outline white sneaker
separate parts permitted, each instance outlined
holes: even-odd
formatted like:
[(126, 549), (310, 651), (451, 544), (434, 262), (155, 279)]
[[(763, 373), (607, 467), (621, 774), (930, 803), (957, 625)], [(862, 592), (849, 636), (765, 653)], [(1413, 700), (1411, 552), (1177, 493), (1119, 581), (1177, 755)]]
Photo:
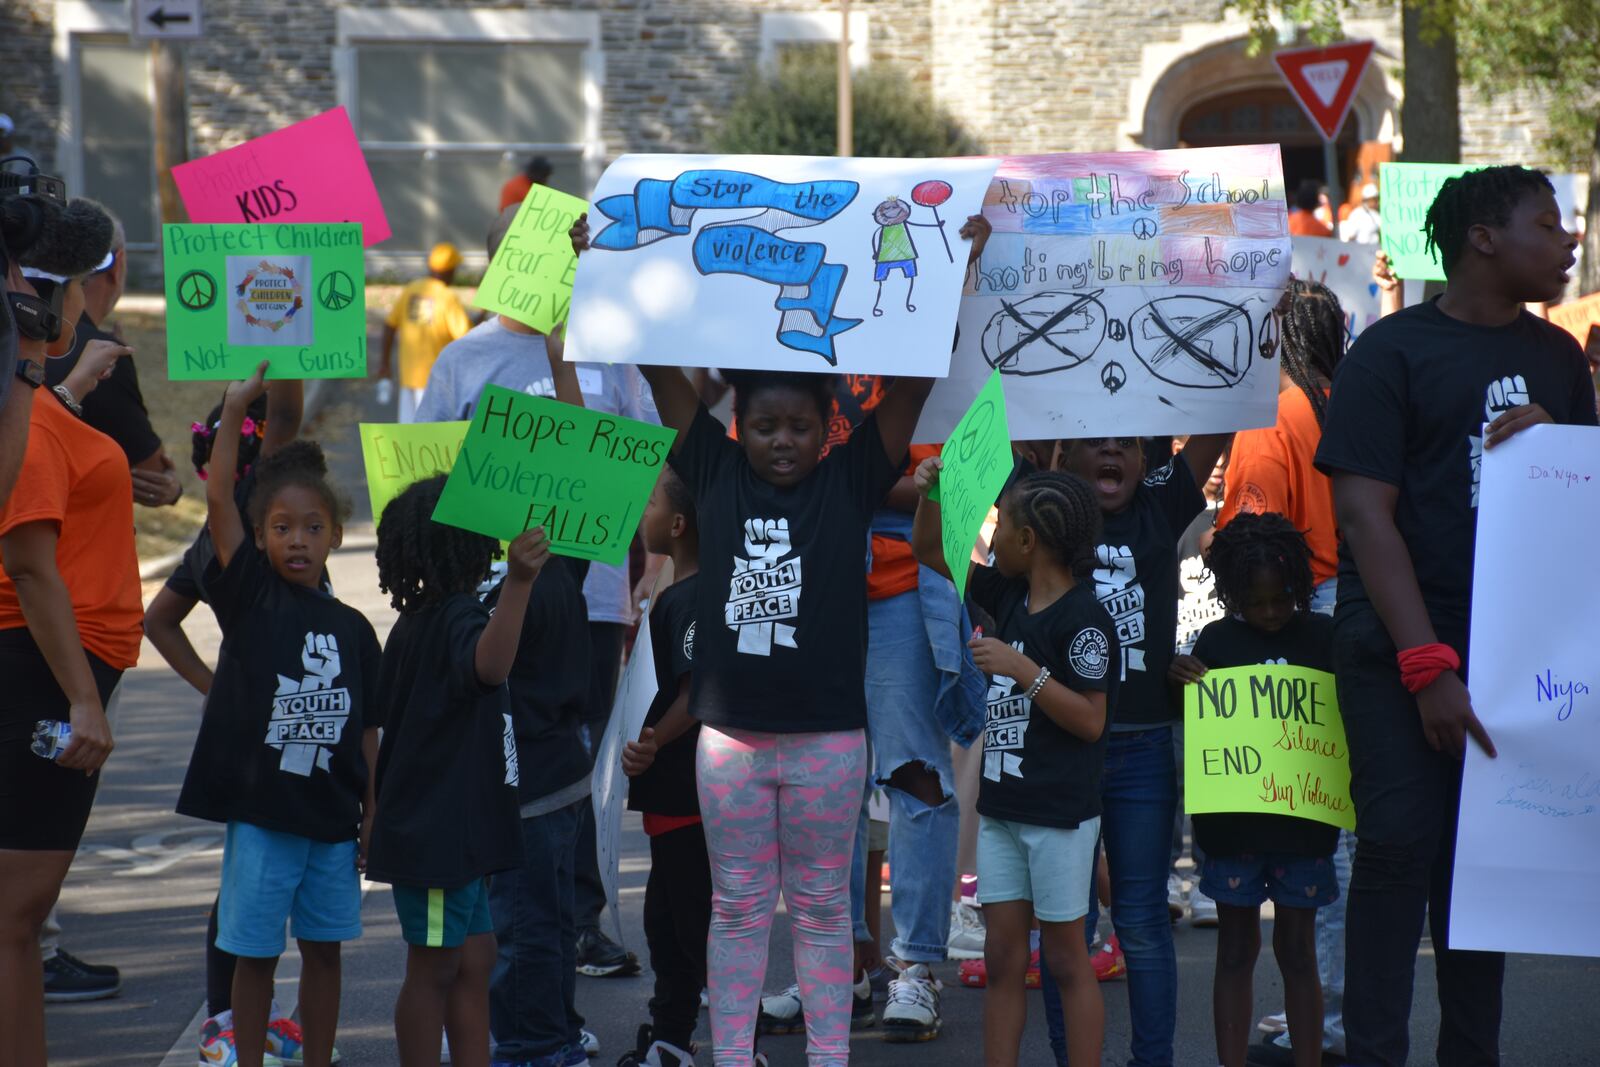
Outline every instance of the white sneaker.
[(663, 1041), (654, 1041), (648, 1050), (641, 1067), (695, 1067), (693, 1057), (687, 1052)]
[(953, 902), (949, 936), (947, 944), (947, 953), (950, 959), (962, 960), (983, 958), (985, 938), (985, 926), (980, 909), (959, 902)]
[(1286, 1013), (1280, 1012), (1262, 1017), (1257, 1024), (1257, 1030), (1263, 1033), (1272, 1034), (1279, 1034), (1286, 1033), (1288, 1029)]
[(881, 1018), (886, 1041), (893, 1043), (912, 1043), (932, 1040), (940, 1034), (939, 1000), (942, 984), (933, 978), (927, 963), (914, 963), (906, 966), (889, 985), (887, 999)]
[(1189, 897), (1189, 907), (1192, 925), (1196, 927), (1215, 927), (1219, 925), (1217, 906), (1214, 900), (1202, 892), (1197, 883), (1191, 890)]
[(447, 1034), (443, 1034), (441, 1038), (441, 1047), (440, 1060), (441, 1064), (448, 1064), (452, 1063), (451, 1054)]
[[(778, 994), (762, 997), (758, 1017), (758, 1033), (779, 1035), (800, 1033), (805, 1030), (805, 1020), (799, 987), (796, 983)], [(863, 971), (859, 980), (852, 985), (852, 1029), (871, 1028), (877, 1021), (869, 975)]]
[(1182, 879), (1175, 873), (1169, 873), (1167, 881), (1169, 918), (1171, 922), (1177, 922), (1182, 918), (1185, 912), (1185, 900)]
[(601, 1046), (597, 1035), (586, 1029), (580, 1029), (580, 1044), (586, 1056), (590, 1058), (595, 1058), (600, 1054)]

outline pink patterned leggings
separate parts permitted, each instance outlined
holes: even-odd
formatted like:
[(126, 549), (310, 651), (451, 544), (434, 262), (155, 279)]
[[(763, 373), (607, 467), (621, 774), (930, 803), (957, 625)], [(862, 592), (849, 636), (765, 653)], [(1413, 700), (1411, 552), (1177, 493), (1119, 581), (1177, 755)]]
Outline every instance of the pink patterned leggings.
[(710, 1014), (716, 1067), (750, 1067), (759, 1005), (767, 964), (769, 936), (780, 884), (792, 918), (796, 971), (805, 1013), (809, 1067), (841, 1067), (848, 1063), (854, 952), (850, 916), (850, 873), (856, 826), (867, 767), (864, 731), (782, 734), (706, 727), (701, 730), (697, 760), (698, 788), (712, 870), (713, 910), (708, 947)]

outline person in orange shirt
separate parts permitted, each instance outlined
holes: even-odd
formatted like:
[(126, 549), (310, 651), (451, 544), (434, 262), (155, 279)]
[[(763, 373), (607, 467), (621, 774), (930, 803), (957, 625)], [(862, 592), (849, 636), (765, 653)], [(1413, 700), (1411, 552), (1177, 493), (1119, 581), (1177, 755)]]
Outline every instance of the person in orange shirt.
[(387, 380), (391, 373), (391, 356), (397, 337), (400, 346), (399, 375), (399, 421), (406, 424), (413, 421), (433, 365), (444, 347), (467, 333), (471, 327), (465, 309), (451, 287), (455, 272), (463, 261), (460, 253), (451, 243), (439, 243), (430, 251), (428, 259), (429, 276), (409, 282), (401, 292), (385, 322), (378, 378)]
[[(1310, 550), (1314, 591), (1310, 610), (1331, 616), (1335, 605), (1338, 535), (1331, 480), (1313, 465), (1320, 440), (1332, 376), (1347, 347), (1343, 311), (1335, 295), (1322, 284), (1294, 279), (1281, 317), (1282, 335), (1278, 421), (1274, 427), (1237, 432), (1226, 476), (1224, 500), (1215, 525), (1220, 530), (1241, 513), (1282, 513), (1303, 533)], [(1317, 909), (1316, 934), (1324, 1009), (1323, 1040), (1325, 1050), (1343, 1053), (1344, 917), (1354, 849), (1354, 836), (1342, 832), (1333, 860), (1341, 894), (1335, 904)], [(1268, 1038), (1268, 1047), (1251, 1053), (1265, 1062), (1293, 1063), (1284, 1016), (1280, 1013), (1262, 1020), (1261, 1027), (1284, 1031)]]
[(1332, 230), (1317, 217), (1316, 213), (1321, 203), (1321, 192), (1319, 184), (1314, 179), (1306, 179), (1300, 183), (1295, 192), (1293, 205), (1288, 215), (1288, 231), (1293, 236), (1332, 237)]
[(502, 186), (498, 211), (503, 211), (509, 206), (520, 204), (534, 185), (547, 185), (553, 172), (550, 162), (544, 156), (534, 156), (525, 164), (523, 172), (507, 180)]

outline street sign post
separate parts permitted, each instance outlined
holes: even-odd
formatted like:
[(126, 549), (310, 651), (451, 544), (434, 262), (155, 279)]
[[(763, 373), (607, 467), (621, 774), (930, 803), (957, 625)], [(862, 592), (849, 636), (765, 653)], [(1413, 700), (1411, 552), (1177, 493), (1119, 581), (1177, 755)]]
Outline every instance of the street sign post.
[(1274, 53), (1273, 59), (1292, 94), (1324, 138), (1325, 169), (1328, 176), (1329, 198), (1336, 213), (1343, 198), (1334, 143), (1352, 105), (1355, 93), (1370, 59), (1375, 43), (1369, 40), (1327, 46), (1284, 50)]
[(201, 0), (129, 0), (131, 36), (142, 39), (199, 39), (202, 35)]

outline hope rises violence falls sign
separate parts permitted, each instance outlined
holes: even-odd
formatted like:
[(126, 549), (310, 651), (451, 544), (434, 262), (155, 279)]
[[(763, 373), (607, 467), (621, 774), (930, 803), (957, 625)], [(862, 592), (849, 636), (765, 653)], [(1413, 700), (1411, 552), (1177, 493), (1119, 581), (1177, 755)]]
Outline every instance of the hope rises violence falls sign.
[(1192, 814), (1221, 812), (1279, 814), (1310, 819), (1353, 831), (1356, 822), (1349, 792), (1350, 776), (1346, 740), (1332, 674), (1294, 666), (1262, 665), (1209, 670), (1201, 681), (1185, 686), (1184, 757), (1185, 809)]
[(479, 398), (473, 418), (434, 515), (434, 520), (509, 541), (529, 527), (544, 526), (554, 553), (611, 564), (623, 564), (634, 532), (676, 433), (669, 429), (488, 385)]

